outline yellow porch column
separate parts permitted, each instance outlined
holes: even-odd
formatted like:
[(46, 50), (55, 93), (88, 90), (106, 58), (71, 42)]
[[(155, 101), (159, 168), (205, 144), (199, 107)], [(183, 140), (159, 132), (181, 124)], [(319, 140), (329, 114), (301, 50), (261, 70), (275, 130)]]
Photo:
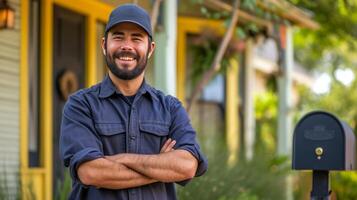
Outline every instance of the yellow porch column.
[[(20, 53), (21, 51), (20, 68), (20, 111), (21, 111), (19, 115), (20, 119), (20, 167), (21, 185), (25, 186), (28, 185), (27, 173), (28, 165), (28, 121), (28, 115), (29, 111), (28, 104), (29, 100), (28, 77), (28, 36), (29, 22), (28, 18), (29, 14), (29, 0), (21, 0), (21, 15), (20, 13), (21, 19), (21, 46)], [(25, 199), (25, 195), (26, 191), (23, 187), (22, 190), (23, 194), (22, 199)]]
[(52, 166), (53, 162), (52, 155), (53, 141), (52, 136), (53, 122), (52, 124), (53, 114), (52, 104), (53, 90), (52, 92), (53, 84), (52, 86), (53, 80), (53, 35), (53, 5), (51, 0), (42, 0), (41, 9), (41, 26), (43, 30), (41, 33), (42, 42), (41, 45), (41, 59), (40, 90), (41, 98), (40, 111), (40, 138), (42, 139), (41, 144), (41, 166), (43, 166), (44, 176), (43, 193), (44, 199), (52, 199), (53, 192), (52, 187)]
[(240, 133), (239, 135), (239, 127), (240, 127), (238, 114), (239, 108), (238, 80), (238, 68), (239, 65), (236, 59), (230, 59), (230, 65), (226, 73), (226, 111), (225, 115), (226, 119), (226, 141), (229, 153), (228, 162), (230, 166), (237, 162), (238, 157)]
[(86, 51), (87, 56), (86, 83), (87, 87), (94, 85), (97, 81), (97, 65), (96, 67), (97, 61), (97, 43), (100, 41), (96, 41), (97, 39), (96, 32), (97, 34), (96, 27), (96, 20), (93, 16), (89, 16), (88, 15), (86, 24), (87, 24), (86, 28), (87, 36), (87, 40), (86, 45), (87, 43), (88, 47)]

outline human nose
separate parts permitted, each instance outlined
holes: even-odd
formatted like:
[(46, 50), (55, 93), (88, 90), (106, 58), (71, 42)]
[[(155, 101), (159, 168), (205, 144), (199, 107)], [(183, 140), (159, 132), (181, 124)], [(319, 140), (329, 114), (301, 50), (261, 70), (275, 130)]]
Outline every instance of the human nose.
[(123, 42), (120, 48), (120, 49), (125, 51), (129, 51), (133, 50), (133, 48), (131, 44), (128, 40), (127, 40), (123, 41)]

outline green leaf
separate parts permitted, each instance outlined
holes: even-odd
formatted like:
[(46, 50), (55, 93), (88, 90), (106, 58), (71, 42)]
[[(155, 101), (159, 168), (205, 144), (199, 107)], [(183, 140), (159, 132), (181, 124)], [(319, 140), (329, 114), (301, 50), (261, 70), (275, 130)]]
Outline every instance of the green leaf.
[(256, 0), (244, 0), (242, 3), (242, 7), (249, 10), (253, 11), (255, 9), (256, 5)]
[(238, 27), (235, 29), (235, 33), (236, 37), (238, 37), (240, 39), (245, 39), (246, 38), (246, 34), (244, 30), (240, 27)]
[(259, 30), (258, 26), (254, 23), (249, 23), (247, 27), (249, 30), (255, 33), (257, 33)]

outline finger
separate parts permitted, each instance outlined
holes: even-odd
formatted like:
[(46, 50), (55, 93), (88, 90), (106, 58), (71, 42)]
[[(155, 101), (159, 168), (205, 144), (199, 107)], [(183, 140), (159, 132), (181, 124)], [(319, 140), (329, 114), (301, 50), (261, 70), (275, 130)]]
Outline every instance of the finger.
[(170, 139), (170, 142), (169, 140), (165, 149), (164, 147), (160, 153), (163, 153), (168, 152), (173, 150), (173, 147), (176, 143), (176, 141), (172, 139)]
[(171, 138), (168, 138), (165, 142), (163, 146), (160, 151), (160, 153), (165, 152), (166, 152), (166, 150), (168, 146), (171, 142)]
[(174, 150), (173, 148), (176, 143), (175, 139), (174, 141), (173, 139), (172, 142), (171, 141), (166, 150), (166, 152)]

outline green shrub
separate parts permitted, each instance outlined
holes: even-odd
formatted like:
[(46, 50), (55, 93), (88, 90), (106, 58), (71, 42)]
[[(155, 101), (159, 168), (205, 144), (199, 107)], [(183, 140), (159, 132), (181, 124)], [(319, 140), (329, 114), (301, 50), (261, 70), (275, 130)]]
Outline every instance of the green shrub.
[(330, 179), (331, 181), (331, 185), (333, 193), (336, 195), (337, 199), (349, 200), (353, 200), (357, 198), (357, 189), (356, 191), (357, 185), (357, 173), (355, 172), (333, 172)]
[[(6, 171), (6, 169), (4, 166), (3, 170), (5, 171), (1, 172), (0, 181), (0, 200), (19, 200), (21, 199), (23, 194), (22, 192), (24, 188), (24, 187), (21, 183), (21, 178), (17, 172), (14, 177), (14, 179), (16, 182), (15, 186), (11, 186), (10, 181), (11, 180), (8, 180), (9, 175)], [(35, 198), (31, 188), (31, 185), (29, 185), (28, 188), (26, 188), (29, 193), (28, 195), (27, 193), (27, 199), (30, 200), (35, 200)]]
[(57, 186), (58, 186), (56, 191), (55, 200), (67, 200), (71, 191), (71, 182), (72, 184), (71, 178), (67, 167), (64, 174), (64, 179), (62, 180), (57, 180)]
[(185, 187), (178, 187), (178, 197), (183, 200), (187, 199), (224, 200), (247, 200), (270, 199), (285, 199), (283, 190), (285, 183), (285, 178), (288, 172), (287, 159), (275, 157), (270, 154), (266, 154), (262, 151), (257, 151), (255, 157), (250, 161), (246, 161), (242, 160), (232, 167), (227, 166), (227, 155), (221, 151), (223, 153), (218, 153), (215, 155), (208, 155), (209, 163), (209, 169), (205, 175), (195, 179)]

